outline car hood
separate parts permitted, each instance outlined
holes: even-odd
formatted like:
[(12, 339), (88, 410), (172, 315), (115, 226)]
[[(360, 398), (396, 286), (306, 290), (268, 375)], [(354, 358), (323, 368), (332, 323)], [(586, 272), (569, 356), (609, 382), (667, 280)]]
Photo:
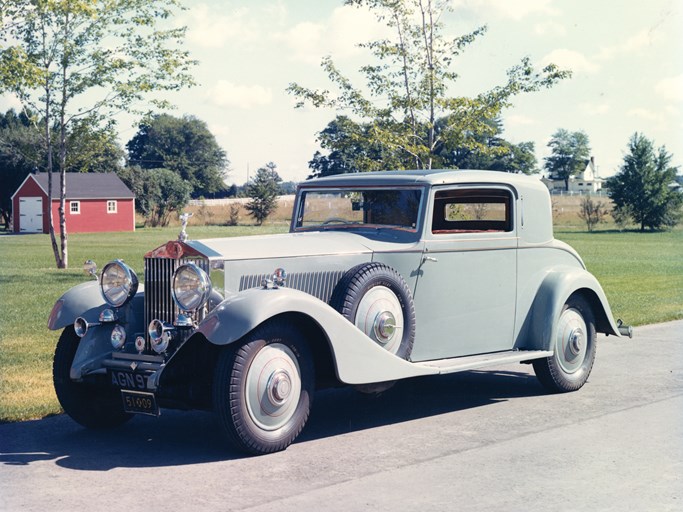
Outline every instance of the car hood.
[(252, 259), (283, 258), (305, 256), (343, 255), (371, 253), (381, 246), (385, 246), (387, 242), (375, 241), (355, 233), (341, 232), (303, 232), (272, 235), (208, 239), (184, 242), (196, 251), (212, 259), (221, 259), (226, 261)]

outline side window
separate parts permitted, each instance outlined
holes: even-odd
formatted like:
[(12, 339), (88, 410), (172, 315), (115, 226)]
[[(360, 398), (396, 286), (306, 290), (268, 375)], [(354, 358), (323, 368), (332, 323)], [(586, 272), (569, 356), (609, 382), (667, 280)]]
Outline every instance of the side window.
[(469, 233), (476, 232), (508, 232), (513, 230), (512, 217), (512, 195), (508, 190), (477, 188), (475, 189), (458, 189), (438, 191), (435, 196), (432, 229), (433, 234)]
[(70, 213), (73, 214), (80, 214), (80, 201), (70, 201)]

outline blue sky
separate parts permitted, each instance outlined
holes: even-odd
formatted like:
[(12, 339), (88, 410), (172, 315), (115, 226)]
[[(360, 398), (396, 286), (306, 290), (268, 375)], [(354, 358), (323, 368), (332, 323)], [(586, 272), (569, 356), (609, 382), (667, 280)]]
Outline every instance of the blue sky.
[[(680, 0), (452, 0), (454, 11), (444, 18), (446, 35), (461, 35), (486, 23), (489, 31), (455, 61), (454, 68), (462, 77), (452, 88), (454, 95), (472, 95), (504, 82), (505, 70), (527, 55), (539, 66), (551, 61), (574, 72), (573, 78), (547, 90), (518, 97), (503, 115), (506, 138), (514, 142), (534, 141), (539, 162), (548, 154), (546, 144), (557, 128), (587, 131), (601, 176), (613, 175), (620, 165), (629, 137), (637, 130), (674, 153), (674, 164), (683, 167), (683, 6)], [(331, 54), (340, 69), (354, 78), (359, 67), (372, 61), (356, 44), (386, 34), (370, 13), (330, 0), (271, 0), (187, 1), (179, 22), (188, 26), (187, 47), (200, 64), (195, 70), (199, 86), (168, 98), (179, 107), (174, 114), (191, 114), (207, 122), (231, 161), (230, 182), (244, 183), (248, 172), (274, 160), (284, 180), (302, 180), (310, 173), (307, 164), (317, 147), (315, 136), (336, 114), (332, 111), (293, 108), (294, 100), (284, 90), (291, 81), (315, 88), (331, 86), (320, 68), (321, 57)], [(134, 119), (122, 115), (118, 122), (122, 144), (135, 134)], [(0, 99), (0, 108), (13, 107), (14, 99), (6, 97)]]

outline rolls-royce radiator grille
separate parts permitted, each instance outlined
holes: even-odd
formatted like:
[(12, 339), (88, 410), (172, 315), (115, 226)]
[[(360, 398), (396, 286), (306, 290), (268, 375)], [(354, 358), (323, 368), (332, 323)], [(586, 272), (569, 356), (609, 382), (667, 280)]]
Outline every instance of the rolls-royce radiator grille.
[[(329, 302), (332, 294), (335, 287), (342, 277), (345, 271), (330, 271), (312, 272), (292, 273), (287, 276), (286, 287), (296, 289), (312, 295), (325, 302)], [(263, 281), (271, 278), (270, 274), (243, 275), (240, 280), (240, 291), (247, 289), (261, 286)]]
[[(153, 320), (157, 319), (172, 325), (179, 312), (173, 300), (171, 291), (173, 274), (178, 267), (185, 263), (192, 262), (208, 273), (209, 269), (208, 261), (203, 259), (187, 258), (183, 259), (155, 258), (145, 258), (144, 282), (145, 286), (145, 327)], [(193, 313), (192, 317), (195, 322), (199, 322), (204, 316), (203, 308)]]

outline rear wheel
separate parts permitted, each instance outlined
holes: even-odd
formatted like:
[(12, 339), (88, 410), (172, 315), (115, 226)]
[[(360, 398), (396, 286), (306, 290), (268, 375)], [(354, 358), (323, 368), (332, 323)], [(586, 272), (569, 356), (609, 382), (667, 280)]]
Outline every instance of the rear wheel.
[(72, 327), (67, 327), (62, 333), (56, 347), (53, 363), (53, 382), (57, 397), (65, 413), (82, 426), (93, 429), (102, 429), (116, 427), (131, 419), (132, 415), (124, 412), (122, 400), (119, 391), (108, 386), (104, 383), (100, 385), (92, 383), (74, 382), (70, 377), (70, 369), (80, 341)]
[(264, 454), (283, 450), (292, 443), (302, 430), (308, 418), (314, 390), (314, 371), (310, 349), (302, 334), (296, 329), (283, 321), (270, 321), (246, 336), (241, 345), (224, 347), (220, 354), (214, 379), (214, 408), (224, 431), (236, 447), (251, 454)]
[(582, 296), (572, 296), (566, 301), (557, 323), (552, 348), (554, 352), (553, 356), (533, 362), (534, 370), (540, 382), (551, 392), (565, 392), (577, 390), (583, 386), (589, 377), (596, 355), (596, 335), (594, 315), (588, 302)]

